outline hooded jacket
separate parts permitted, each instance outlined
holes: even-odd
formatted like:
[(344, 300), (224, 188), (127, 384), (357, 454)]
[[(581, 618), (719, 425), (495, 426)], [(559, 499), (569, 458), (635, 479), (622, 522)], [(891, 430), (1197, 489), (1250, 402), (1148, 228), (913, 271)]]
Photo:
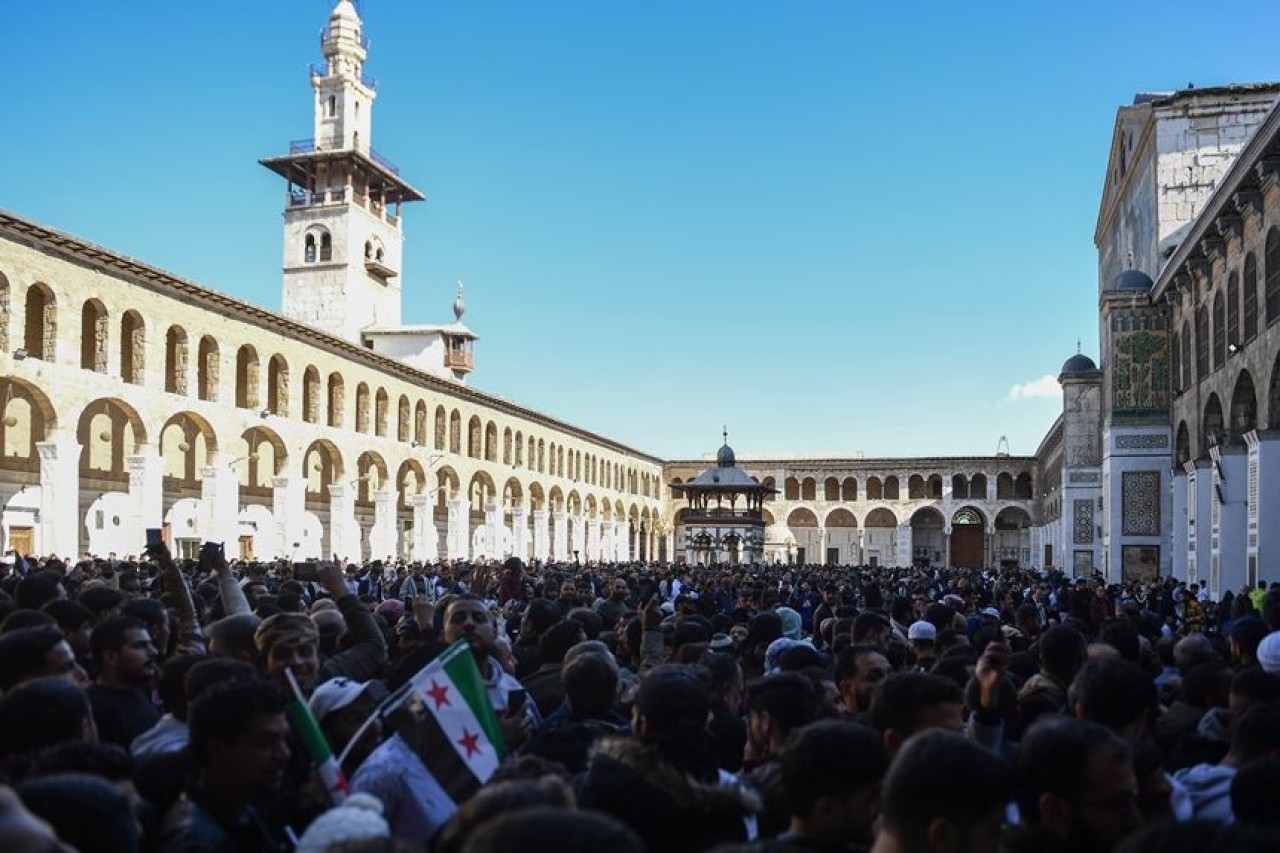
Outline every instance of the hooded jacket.
[(1173, 778), (1183, 786), (1190, 797), (1193, 818), (1211, 820), (1228, 823), (1234, 822), (1230, 792), (1232, 782), (1236, 774), (1236, 768), (1211, 764), (1201, 764), (1173, 773)]
[(677, 853), (700, 851), (721, 843), (754, 840), (754, 816), (761, 805), (758, 797), (727, 774), (720, 773), (711, 754), (697, 744), (668, 744), (651, 739), (610, 738), (594, 745), (587, 771), (575, 779), (575, 790), (580, 806), (599, 809), (624, 822), (640, 835), (650, 850)]

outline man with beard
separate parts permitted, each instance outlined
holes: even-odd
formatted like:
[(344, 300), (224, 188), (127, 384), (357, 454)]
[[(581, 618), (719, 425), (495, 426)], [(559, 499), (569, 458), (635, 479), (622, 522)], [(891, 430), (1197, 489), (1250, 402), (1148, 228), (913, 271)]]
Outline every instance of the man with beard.
[(870, 645), (860, 645), (844, 648), (837, 656), (834, 673), (836, 682), (842, 698), (846, 717), (858, 721), (864, 721), (869, 710), (876, 690), (892, 671), (891, 664), (878, 647)]
[(157, 674), (157, 651), (144, 624), (130, 617), (110, 616), (93, 629), (90, 640), (91, 653), (99, 674), (95, 682), (86, 689), (100, 740), (128, 749), (133, 740), (158, 722), (161, 714), (151, 701), (147, 689), (151, 678)]
[[(444, 642), (451, 644), (462, 637), (466, 639), (474, 656), (491, 702), (500, 721), (507, 750), (515, 750), (525, 741), (539, 720), (535, 703), (529, 701), (520, 682), (504, 670), (496, 658), (496, 630), (494, 621), (485, 603), (477, 597), (469, 594), (459, 596), (451, 601), (445, 612), (443, 634)], [(513, 694), (527, 697), (513, 706)]]
[(190, 753), (198, 774), (164, 820), (160, 849), (235, 853), (239, 851), (271, 851), (283, 849), (283, 833), (254, 807), (280, 792), (290, 754), (288, 743), (289, 727), (284, 715), (285, 697), (273, 684), (255, 680), (217, 685), (196, 699), (190, 713)]
[(1021, 742), (1017, 766), (1017, 801), (1022, 823), (1007, 835), (1003, 848), (1004, 853), (1110, 853), (1142, 822), (1138, 807), (1138, 784), (1129, 745), (1106, 728), (1089, 722), (1052, 715), (1033, 726)]
[(625, 578), (614, 578), (610, 592), (610, 596), (596, 604), (595, 611), (600, 615), (605, 630), (615, 630), (621, 617), (629, 608), (630, 589)]

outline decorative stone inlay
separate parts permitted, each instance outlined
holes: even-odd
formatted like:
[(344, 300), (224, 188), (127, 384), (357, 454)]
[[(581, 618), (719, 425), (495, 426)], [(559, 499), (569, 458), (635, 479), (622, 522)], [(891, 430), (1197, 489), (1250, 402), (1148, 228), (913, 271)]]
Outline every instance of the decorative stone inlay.
[(1100, 472), (1069, 472), (1067, 481), (1071, 484), (1095, 484), (1100, 483), (1101, 477)]
[(1131, 471), (1122, 473), (1122, 533), (1128, 536), (1158, 536), (1160, 532), (1160, 475), (1158, 471)]
[(1094, 542), (1094, 520), (1093, 502), (1087, 498), (1083, 500), (1074, 500), (1072, 504), (1073, 512), (1073, 544), (1080, 545), (1088, 545)]
[(1169, 447), (1169, 437), (1165, 434), (1139, 434), (1137, 435), (1120, 435), (1115, 438), (1115, 445), (1117, 449), (1160, 449)]

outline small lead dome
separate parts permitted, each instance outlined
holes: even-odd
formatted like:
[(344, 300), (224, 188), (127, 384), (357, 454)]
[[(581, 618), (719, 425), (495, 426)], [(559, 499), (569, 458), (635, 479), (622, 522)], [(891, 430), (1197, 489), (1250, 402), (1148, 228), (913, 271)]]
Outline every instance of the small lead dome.
[(736, 464), (736, 458), (733, 450), (726, 442), (719, 450), (717, 454), (717, 463), (718, 467), (734, 467)]
[(1098, 368), (1091, 358), (1081, 353), (1077, 353), (1068, 359), (1063, 365), (1060, 374), (1065, 375), (1096, 372)]
[(1138, 270), (1131, 269), (1120, 273), (1110, 283), (1107, 289), (1110, 292), (1149, 292), (1153, 286), (1153, 281), (1149, 276)]

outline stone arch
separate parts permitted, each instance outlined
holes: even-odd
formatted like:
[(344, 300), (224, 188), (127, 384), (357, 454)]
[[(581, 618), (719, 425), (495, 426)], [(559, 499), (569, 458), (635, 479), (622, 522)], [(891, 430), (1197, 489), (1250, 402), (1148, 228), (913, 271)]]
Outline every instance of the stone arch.
[(946, 549), (945, 532), (945, 520), (939, 510), (933, 507), (924, 507), (915, 511), (909, 521), (911, 532), (911, 549), (913, 565), (926, 567), (942, 563)]
[(371, 450), (366, 450), (357, 458), (354, 482), (356, 486), (355, 502), (359, 505), (366, 506), (372, 506), (375, 494), (387, 485), (389, 471), (385, 460), (378, 452)]
[(854, 501), (858, 500), (858, 480), (854, 477), (847, 477), (842, 481), (841, 492), (841, 498), (845, 501)]
[(389, 422), (390, 418), (389, 395), (385, 388), (380, 386), (374, 394), (374, 434), (378, 437), (387, 437), (389, 433)]
[(987, 476), (983, 473), (976, 473), (969, 479), (969, 499), (986, 500), (988, 496), (988, 483)]
[(483, 513), (487, 504), (496, 500), (496, 487), (492, 478), (485, 471), (477, 471), (472, 477), (468, 485), (468, 497), (472, 513)]
[(282, 354), (277, 353), (271, 357), (268, 363), (267, 396), (267, 410), (272, 414), (282, 417), (289, 417), (289, 369), (288, 362)]
[(529, 498), (529, 507), (530, 511), (542, 510), (547, 508), (547, 496), (542, 486), (539, 482), (535, 481), (530, 483), (528, 488)]
[(812, 477), (806, 477), (801, 481), (800, 494), (800, 498), (803, 500), (811, 501), (816, 499), (816, 480)]
[(236, 361), (235, 390), (235, 406), (244, 409), (256, 409), (259, 404), (259, 361), (256, 349), (250, 344), (246, 343), (237, 350)]
[(986, 524), (986, 516), (981, 510), (971, 505), (965, 505), (954, 511), (952, 515), (951, 523), (953, 527), (957, 525), (968, 526), (974, 525), (985, 528)]
[(362, 381), (356, 385), (355, 408), (355, 431), (366, 435), (370, 430), (370, 391), (367, 383)]
[(12, 316), (11, 291), (9, 279), (0, 271), (0, 352), (10, 352), (10, 328)]
[(25, 299), (25, 322), (23, 347), (28, 357), (49, 362), (56, 361), (57, 321), (57, 301), (53, 290), (47, 285), (41, 282), (35, 282), (27, 288)]
[(445, 465), (436, 469), (437, 483), (437, 503), (439, 507), (445, 507), (446, 501), (456, 498), (461, 488), (461, 480), (456, 471), (451, 466)]
[(183, 396), (188, 395), (188, 372), (189, 350), (188, 334), (182, 326), (174, 324), (167, 329), (165, 340), (165, 357), (164, 372), (165, 392)]
[(1010, 500), (1015, 498), (1015, 482), (1012, 474), (1006, 472), (1002, 472), (997, 475), (996, 482), (996, 499), (1001, 500)]
[(121, 316), (120, 353), (120, 378), (128, 384), (141, 385), (145, 384), (146, 326), (142, 316), (135, 310), (128, 310)]
[(898, 520), (896, 514), (891, 510), (885, 507), (876, 507), (869, 511), (864, 520), (863, 526), (867, 528), (896, 528), (898, 525)]
[(563, 492), (559, 486), (552, 486), (547, 494), (548, 496), (549, 507), (553, 510), (562, 510), (566, 505), (566, 498)]
[(344, 424), (345, 396), (345, 378), (337, 371), (330, 373), (327, 383), (327, 426), (334, 428), (342, 428)]
[(80, 347), (80, 368), (104, 374), (108, 371), (109, 316), (105, 305), (98, 298), (89, 298), (83, 304), (81, 314)]
[(818, 528), (818, 523), (817, 518), (813, 511), (807, 507), (797, 507), (788, 514), (787, 523), (787, 528)]
[(1014, 484), (1014, 495), (1015, 499), (1024, 500), (1029, 500), (1033, 498), (1034, 492), (1034, 481), (1031, 473), (1027, 471), (1023, 471), (1016, 476)]
[(513, 466), (520, 467), (524, 466), (524, 437), (521, 430), (515, 431)]
[(304, 422), (314, 424), (319, 421), (319, 404), (321, 393), (321, 382), (319, 372), (314, 365), (308, 364), (304, 370), (302, 396), (302, 418)]
[(506, 507), (517, 507), (522, 500), (524, 495), (524, 491), (519, 479), (513, 476), (508, 478), (504, 484), (503, 491), (503, 502)]
[(1019, 506), (1005, 506), (998, 511), (993, 522), (994, 528), (998, 530), (1029, 529), (1032, 524), (1030, 514), (1023, 508)]
[(0, 469), (17, 470), (39, 475), (40, 462), (37, 444), (45, 440), (59, 425), (56, 412), (51, 402), (41, 389), (23, 379), (10, 377), (0, 379), (0, 434)]
[(784, 486), (784, 499), (793, 501), (800, 499), (799, 482), (795, 477), (787, 477)]
[(767, 526), (775, 524), (775, 519), (772, 513), (767, 510), (763, 510), (761, 515), (763, 523)]
[(467, 456), (474, 459), (483, 459), (482, 425), (481, 420), (477, 415), (473, 415), (468, 421), (467, 434)]
[(884, 489), (883, 500), (898, 500), (900, 496), (899, 491), (900, 491), (899, 480), (897, 476), (891, 475), (884, 479)]
[(397, 408), (397, 426), (396, 435), (398, 442), (407, 443), (411, 441), (412, 431), (412, 413), (410, 401), (407, 395), (401, 394), (398, 399)]
[(1257, 396), (1251, 374), (1247, 369), (1242, 369), (1238, 375), (1232, 394), (1229, 415), (1229, 428), (1233, 434), (1241, 435), (1258, 428)]
[(961, 473), (957, 473), (952, 475), (952, 499), (965, 499), (970, 497), (969, 492), (969, 480)]
[[(776, 489), (775, 479), (771, 476), (764, 478), (761, 484), (771, 489)], [(776, 499), (776, 493), (768, 493), (764, 495), (763, 501), (772, 501)]]
[(567, 511), (571, 514), (576, 515), (581, 513), (583, 502), (581, 496), (575, 488), (569, 492), (565, 497), (565, 506)]
[(869, 476), (866, 482), (865, 495), (865, 499), (871, 501), (884, 500), (884, 488), (883, 481), (877, 476)]
[(202, 476), (202, 469), (214, 464), (218, 447), (216, 432), (205, 418), (193, 412), (185, 411), (171, 415), (160, 430), (159, 449), (162, 462), (162, 477), (193, 484), (199, 482)]
[(428, 422), (427, 405), (424, 400), (419, 399), (414, 406), (413, 442), (419, 447), (426, 447), (428, 442)]
[(986, 565), (986, 517), (981, 511), (969, 504), (960, 508), (953, 513), (951, 520), (950, 548), (951, 566), (980, 568)]
[(1176, 432), (1175, 447), (1175, 464), (1180, 468), (1185, 463), (1191, 459), (1191, 445), (1188, 427), (1185, 420), (1180, 421)]
[(98, 398), (82, 410), (77, 426), (77, 439), (81, 446), (80, 469), (82, 478), (124, 479), (127, 483), (128, 474), (125, 457), (137, 453), (148, 440), (145, 424), (135, 409), (127, 403), (116, 398)]
[(491, 420), (485, 424), (484, 439), (484, 459), (490, 462), (498, 462), (498, 436), (496, 423)]
[(274, 477), (284, 474), (288, 460), (288, 448), (278, 433), (274, 430), (262, 425), (255, 425), (245, 430), (237, 441), (230, 447), (231, 463), (242, 488), (249, 490), (257, 489), (264, 498), (274, 486)]
[(926, 496), (926, 482), (924, 477), (920, 474), (911, 474), (908, 480), (908, 499), (913, 500), (923, 500)]
[(584, 512), (586, 517), (590, 519), (596, 518), (598, 514), (598, 504), (595, 496), (591, 494), (587, 494), (584, 503)]
[(433, 445), (435, 450), (442, 451), (446, 450), (447, 444), (448, 429), (447, 424), (448, 417), (446, 409), (443, 405), (437, 405), (434, 416), (434, 430)]
[(502, 463), (505, 465), (512, 465), (513, 441), (513, 432), (510, 427), (506, 427), (503, 432), (502, 451)]
[(857, 519), (852, 512), (841, 506), (830, 511), (825, 518), (823, 526), (827, 528), (858, 528), (858, 523)]
[(1205, 405), (1201, 423), (1201, 453), (1207, 453), (1210, 447), (1223, 443), (1225, 429), (1225, 425), (1221, 403), (1217, 393), (1211, 393)]
[(345, 471), (342, 453), (335, 444), (327, 439), (315, 439), (302, 455), (302, 475), (306, 483), (305, 491), (308, 497), (315, 500), (329, 501), (329, 486), (337, 484), (345, 475)]
[(397, 507), (401, 510), (408, 510), (412, 508), (410, 498), (425, 493), (427, 488), (427, 478), (425, 470), (418, 460), (411, 458), (407, 458), (401, 462), (397, 470), (395, 482), (397, 491)]
[(201, 401), (218, 402), (218, 388), (220, 380), (220, 352), (216, 341), (212, 336), (204, 335), (199, 342), (197, 358), (197, 395)]
[(831, 502), (840, 501), (839, 481), (834, 477), (827, 477), (824, 481), (824, 499)]
[(941, 499), (943, 495), (943, 480), (940, 474), (930, 474), (926, 481), (926, 493), (928, 498), (933, 499)]
[(455, 454), (460, 454), (462, 449), (462, 437), (461, 414), (458, 409), (451, 409), (449, 417), (449, 452)]

